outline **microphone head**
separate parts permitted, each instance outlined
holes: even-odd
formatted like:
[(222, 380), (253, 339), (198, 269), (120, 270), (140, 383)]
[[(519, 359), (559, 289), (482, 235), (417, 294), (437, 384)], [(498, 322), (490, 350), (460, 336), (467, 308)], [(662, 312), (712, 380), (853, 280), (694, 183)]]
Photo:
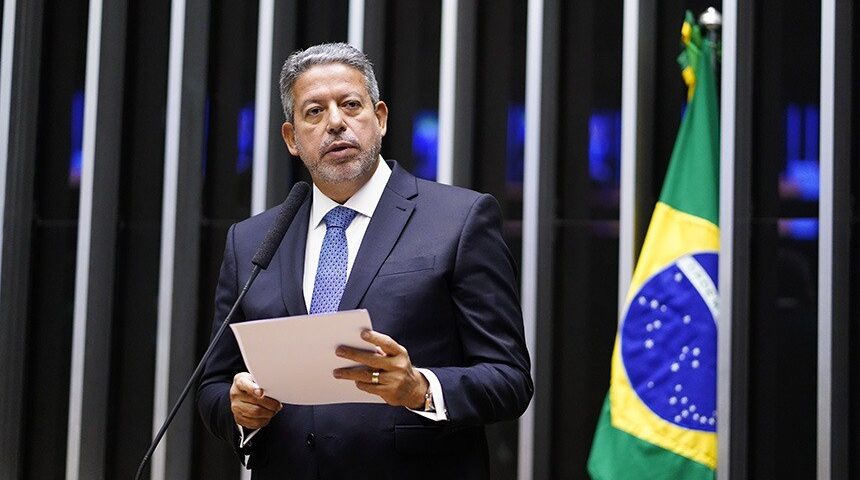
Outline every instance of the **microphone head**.
[(252, 261), (253, 264), (264, 270), (267, 269), (271, 261), (285, 234), (311, 189), (308, 183), (301, 181), (294, 185), (286, 199), (280, 206), (277, 216), (265, 238), (259, 247)]

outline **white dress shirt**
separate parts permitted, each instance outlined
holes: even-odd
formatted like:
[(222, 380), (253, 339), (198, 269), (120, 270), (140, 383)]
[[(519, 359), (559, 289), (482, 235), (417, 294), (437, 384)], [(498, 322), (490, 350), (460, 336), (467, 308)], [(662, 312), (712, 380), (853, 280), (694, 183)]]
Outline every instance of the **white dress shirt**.
[[(372, 178), (342, 205), (358, 213), (345, 231), (348, 251), (347, 280), (351, 271), (355, 258), (374, 212), (383, 193), (392, 171), (381, 157)], [(312, 191), (313, 195), (309, 221), (304, 263), (303, 290), (306, 307), (309, 312), (311, 303), (317, 267), (326, 229), (323, 218), (332, 209), (341, 205), (325, 195), (314, 185)], [(410, 410), (426, 418), (436, 421), (448, 420), (441, 385), (435, 374), (428, 369), (416, 368), (428, 381), (436, 411)], [(240, 428), (240, 446), (244, 446), (254, 435), (256, 430), (245, 438), (244, 429)]]

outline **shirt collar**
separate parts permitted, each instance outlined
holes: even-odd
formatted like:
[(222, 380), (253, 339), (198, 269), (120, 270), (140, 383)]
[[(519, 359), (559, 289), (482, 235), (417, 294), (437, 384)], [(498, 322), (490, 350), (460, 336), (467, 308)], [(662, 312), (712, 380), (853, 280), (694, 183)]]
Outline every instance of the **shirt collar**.
[[(376, 169), (372, 177), (349, 199), (343, 205), (371, 219), (392, 172), (392, 170), (380, 155)], [(310, 217), (312, 230), (320, 225), (326, 213), (340, 205), (321, 192), (316, 185), (313, 185), (313, 196)]]

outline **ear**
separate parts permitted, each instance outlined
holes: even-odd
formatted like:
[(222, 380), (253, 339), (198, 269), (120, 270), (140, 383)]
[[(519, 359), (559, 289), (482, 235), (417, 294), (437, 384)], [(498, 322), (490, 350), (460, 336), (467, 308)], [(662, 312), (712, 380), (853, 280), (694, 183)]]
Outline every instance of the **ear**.
[(378, 101), (375, 106), (375, 115), (377, 119), (379, 127), (381, 131), (381, 136), (384, 136), (386, 134), (387, 126), (388, 110), (387, 105), (382, 101)]
[(298, 157), (299, 155), (297, 146), (295, 138), (295, 132), (293, 124), (289, 122), (282, 123), (281, 133), (285, 143), (290, 153), (294, 156)]

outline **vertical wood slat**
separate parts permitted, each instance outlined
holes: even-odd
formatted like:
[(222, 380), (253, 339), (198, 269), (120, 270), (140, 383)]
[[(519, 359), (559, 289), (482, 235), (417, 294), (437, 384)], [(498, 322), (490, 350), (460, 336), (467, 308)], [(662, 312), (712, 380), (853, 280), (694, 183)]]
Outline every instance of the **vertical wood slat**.
[(105, 478), (106, 435), (109, 408), (110, 358), (113, 311), (116, 228), (118, 219), (119, 161), (121, 152), (123, 93), (127, 0), (106, 1), (92, 0), (90, 4), (87, 45), (82, 165), (76, 267), (66, 469), (66, 478)]
[(733, 410), (731, 401), (732, 381), (732, 275), (725, 273), (733, 271), (733, 230), (734, 204), (733, 200), (734, 184), (734, 150), (735, 134), (734, 130), (737, 35), (737, 0), (728, 0), (723, 4), (722, 47), (721, 70), (722, 74), (721, 108), (720, 203), (720, 225), (721, 229), (719, 270), (722, 274), (719, 279), (720, 305), (721, 312), (718, 321), (718, 430), (718, 471), (721, 478), (727, 479), (731, 478), (731, 458), (732, 432), (730, 420)]
[(267, 206), (271, 207), (283, 201), (292, 185), (296, 181), (295, 168), (298, 164), (289, 153), (281, 135), (281, 126), (285, 119), (280, 97), (279, 81), (282, 65), (286, 58), (297, 49), (298, 13), (298, 2), (294, 0), (277, 0), (274, 5), (274, 22), (271, 60), (272, 65), (269, 89), (277, 94), (271, 95), (270, 114), (268, 126), (269, 140), (267, 186)]
[(368, 55), (372, 62), (376, 73), (382, 98), (386, 98), (386, 94), (388, 87), (385, 83), (384, 73), (387, 67), (385, 59), (386, 46), (390, 46), (386, 43), (386, 30), (387, 22), (386, 18), (388, 11), (392, 8), (387, 0), (365, 0), (364, 19), (364, 31), (362, 39), (362, 50)]
[(0, 447), (0, 478), (19, 478), (23, 475), (25, 398), (22, 394), (25, 388), (29, 309), (30, 263), (36, 154), (36, 132), (39, 104), (40, 55), (42, 47), (43, 2), (39, 0), (20, 2), (16, 0), (5, 0), (3, 6), (2, 45), (0, 67), (0, 320), (0, 356), (3, 360), (3, 367), (0, 371)]
[(438, 153), (436, 179), (439, 183), (453, 184), (454, 145), (456, 93), (458, 22), (458, 0), (442, 0), (441, 30), (440, 37), (439, 91), (438, 100)]
[(456, 87), (456, 106), (454, 113), (452, 184), (472, 188), (473, 153), (476, 85), (477, 55), (477, 1), (459, 1), (457, 15), (457, 50), (455, 83)]
[(364, 43), (365, 17), (365, 0), (349, 0), (348, 25), (348, 43), (352, 45), (359, 50), (363, 51)]
[(532, 374), (535, 386), (534, 398), (519, 422), (519, 440), (518, 477), (522, 480), (551, 478), (552, 397), (553, 309), (553, 248), (555, 205), (555, 166), (557, 159), (558, 80), (560, 31), (560, 2), (556, 0), (533, 0), (528, 3), (527, 23), (525, 111), (526, 131), (524, 154), (522, 261), (521, 298), (526, 339), (532, 362)]
[(273, 61), (272, 57), (274, 36), (275, 0), (260, 0), (258, 16), (258, 29), (256, 76), (255, 108), (252, 182), (251, 215), (255, 215), (264, 211), (267, 207), (267, 197), (269, 166), (270, 131), (272, 98), (273, 88), (271, 81), (272, 77)]
[[(525, 114), (526, 132), (524, 155), (523, 212), (521, 287), (521, 299), (526, 342), (532, 362), (532, 376), (534, 379), (537, 368), (537, 342), (536, 337), (537, 325), (538, 227), (540, 156), (541, 109), (543, 44), (544, 0), (529, 0), (528, 4), (526, 68)], [(534, 446), (535, 424), (535, 404), (542, 391), (539, 384), (535, 382), (535, 397), (519, 420), (518, 480), (530, 480), (534, 478), (535, 451)]]
[(831, 478), (833, 412), (831, 401), (834, 375), (833, 369), (833, 328), (835, 322), (832, 313), (833, 254), (832, 250), (834, 227), (834, 95), (835, 20), (836, 9), (835, 0), (822, 0), (821, 25), (820, 82), (820, 151), (819, 156), (820, 176), (818, 273), (817, 397), (817, 469), (818, 480)]
[[(159, 280), (155, 381), (153, 408), (153, 435), (157, 432), (190, 376), (197, 361), (196, 348), (200, 252), (200, 229), (202, 202), (202, 153), (207, 85), (210, 0), (172, 0), (171, 16), (166, 117), (164, 182), (162, 206), (162, 227)], [(191, 478), (194, 408), (193, 394), (185, 403), (152, 458), (151, 479), (156, 480), (171, 478)]]
[(653, 132), (655, 77), (656, 11), (656, 1), (624, 1), (622, 72), (622, 104), (620, 202), (619, 215), (619, 259), (618, 318), (621, 318), (641, 242), (649, 219), (639, 215), (643, 211), (650, 212), (651, 204), (645, 207), (650, 189), (653, 159)]
[(442, 32), (440, 38), (439, 127), (439, 150), (436, 178), (441, 183), (471, 187), (472, 154), (475, 110), (474, 99), (476, 68), (475, 64), (476, 46), (476, 18), (477, 4), (473, 1), (444, 0), (442, 6)]
[(849, 262), (844, 260), (850, 257), (851, 213), (850, 187), (851, 165), (852, 107), (853, 103), (851, 62), (847, 60), (852, 58), (852, 32), (853, 6), (850, 0), (823, 0), (821, 20), (820, 166), (818, 312), (817, 479), (848, 478), (849, 442), (849, 384), (850, 281)]
[(636, 185), (637, 135), (639, 91), (638, 85), (639, 59), (639, 18), (640, 0), (624, 1), (623, 13), (622, 84), (621, 134), (619, 232), (618, 319), (623, 311), (634, 267), (635, 249), (635, 222), (637, 191)]
[[(6, 183), (8, 164), (11, 127), (12, 80), (14, 60), (15, 33), (17, 0), (8, 0), (3, 3), (3, 15), (2, 30), (0, 30), (0, 61), (0, 112), (0, 153), (0, 194), (0, 265), (2, 265), (4, 232), (2, 227), (5, 225)], [(2, 279), (2, 271), (0, 271), (0, 279)]]
[(752, 120), (753, 64), (753, 0), (728, 0), (723, 3), (721, 105), (720, 249), (719, 272), (720, 314), (718, 322), (718, 444), (718, 462), (717, 473), (721, 479), (747, 479), (749, 343), (749, 279), (751, 208)]

